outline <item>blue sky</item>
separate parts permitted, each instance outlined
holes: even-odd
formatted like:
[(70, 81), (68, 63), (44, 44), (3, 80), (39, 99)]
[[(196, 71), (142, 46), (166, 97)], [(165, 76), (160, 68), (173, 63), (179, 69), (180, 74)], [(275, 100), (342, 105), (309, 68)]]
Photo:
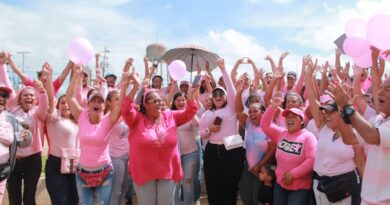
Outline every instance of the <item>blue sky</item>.
[[(106, 44), (111, 51), (110, 56), (110, 71), (119, 75), (125, 59), (130, 56), (136, 58), (136, 68), (142, 74), (142, 59), (145, 54), (146, 46), (157, 41), (164, 44), (169, 48), (189, 44), (199, 44), (215, 52), (225, 59), (230, 68), (239, 57), (250, 56), (259, 66), (269, 70), (269, 67), (263, 59), (268, 53), (276, 59), (285, 49), (291, 53), (286, 60), (286, 70), (296, 70), (300, 68), (301, 57), (308, 53), (322, 61), (329, 60), (333, 62), (334, 45), (332, 41), (344, 32), (344, 25), (351, 18), (360, 17), (367, 20), (376, 13), (390, 7), (390, 2), (385, 0), (306, 1), (300, 0), (248, 0), (236, 1), (232, 0), (218, 1), (195, 0), (191, 1), (163, 1), (113, 0), (109, 1), (99, 0), (87, 0), (83, 1), (69, 0), (40, 0), (32, 1), (24, 0), (0, 1), (0, 37), (1, 43), (0, 50), (6, 50), (14, 54), (14, 60), (21, 65), (21, 56), (15, 52), (25, 50), (33, 52), (26, 57), (26, 72), (31, 74), (38, 70), (46, 60), (56, 68), (55, 72), (59, 73), (67, 62), (66, 51), (67, 45), (72, 38), (80, 36), (87, 38), (92, 42), (96, 51), (102, 51)], [(90, 64), (93, 68), (93, 60)], [(242, 71), (248, 69), (244, 67)]]

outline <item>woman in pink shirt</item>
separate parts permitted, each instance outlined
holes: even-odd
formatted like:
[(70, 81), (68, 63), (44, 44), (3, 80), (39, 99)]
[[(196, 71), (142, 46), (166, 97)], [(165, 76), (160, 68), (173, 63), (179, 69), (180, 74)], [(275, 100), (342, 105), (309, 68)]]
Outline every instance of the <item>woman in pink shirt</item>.
[(274, 189), (274, 204), (278, 205), (305, 204), (309, 204), (310, 198), (312, 179), (313, 167), (316, 150), (316, 141), (315, 136), (304, 128), (304, 114), (302, 110), (295, 108), (287, 109), (282, 112), (282, 114), (285, 118), (286, 129), (272, 123), (272, 119), (275, 113), (282, 102), (282, 98), (277, 96), (272, 98), (272, 103), (270, 107), (268, 107), (261, 120), (261, 127), (268, 137), (277, 144), (276, 157), (277, 165), (276, 172), (276, 181)]
[[(81, 153), (80, 154), (80, 159), (76, 175), (76, 182), (80, 203), (91, 205), (93, 204), (94, 195), (96, 195), (97, 202), (103, 204), (109, 204), (112, 190), (113, 170), (111, 163), (111, 159), (109, 155), (109, 142), (108, 137), (112, 128), (120, 117), (120, 106), (115, 107), (108, 115), (104, 115), (104, 99), (100, 93), (94, 93), (89, 96), (88, 100), (87, 109), (82, 108), (74, 96), (74, 92), (78, 81), (82, 74), (82, 67), (79, 65), (75, 65), (72, 69), (72, 78), (66, 94), (66, 101), (68, 102), (71, 113), (77, 121), (79, 128), (78, 138), (79, 137)], [(121, 102), (124, 95), (125, 89), (122, 89), (121, 92), (119, 102)]]
[(49, 144), (49, 155), (46, 163), (45, 172), (46, 176), (45, 179), (46, 185), (52, 204), (64, 205), (71, 204), (78, 204), (78, 197), (74, 169), (70, 167), (67, 171), (61, 162), (62, 158), (67, 157), (72, 157), (72, 159), (68, 159), (70, 163), (73, 163), (72, 167), (76, 168), (77, 162), (74, 158), (79, 159), (79, 151), (78, 128), (77, 123), (71, 114), (64, 95), (58, 99), (57, 105), (55, 105), (55, 89), (52, 85), (52, 70), (50, 66), (43, 68), (42, 75), (45, 76), (47, 83), (47, 90), (49, 102), (49, 108), (46, 120), (47, 135)]
[[(178, 205), (179, 203), (181, 186), (183, 191), (183, 195), (184, 205), (191, 205), (194, 200), (194, 182), (197, 175), (199, 163), (199, 152), (198, 148), (197, 139), (199, 139), (199, 135), (198, 131), (199, 121), (198, 117), (195, 115), (193, 119), (185, 124), (177, 128), (182, 167), (183, 169), (183, 180), (177, 185), (175, 195), (175, 204)], [(171, 108), (171, 110), (185, 110), (187, 102), (185, 93), (180, 92), (175, 94)]]
[(213, 105), (211, 110), (207, 110), (201, 117), (199, 129), (205, 147), (204, 156), (204, 172), (209, 204), (212, 205), (231, 205), (236, 204), (237, 198), (238, 185), (242, 172), (245, 155), (245, 151), (242, 146), (232, 149), (226, 150), (224, 143), (224, 137), (240, 137), (238, 134), (235, 104), (236, 91), (230, 78), (225, 68), (224, 59), (218, 59), (218, 65), (221, 70), (223, 79), (227, 89), (227, 93), (223, 87), (217, 87), (212, 92), (213, 100)]
[[(119, 205), (121, 197), (125, 194), (128, 187), (129, 178), (128, 169), (128, 164), (129, 160), (128, 156), (129, 150), (129, 143), (127, 138), (129, 131), (128, 127), (121, 117), (114, 126), (111, 131), (109, 135), (109, 149), (110, 155), (114, 169), (114, 179), (111, 200), (110, 205)], [(109, 113), (116, 107), (121, 106), (119, 103), (120, 96), (118, 95), (120, 94), (118, 90), (114, 90), (109, 92), (106, 98), (106, 107), (105, 114)]]
[[(9, 88), (13, 90), (9, 97), (7, 105), (8, 110), (27, 128), (32, 132), (32, 138), (28, 144), (23, 148), (17, 148), (17, 159), (14, 169), (9, 178), (7, 187), (10, 204), (22, 204), (35, 204), (35, 196), (37, 185), (41, 172), (42, 166), (41, 157), (44, 135), (43, 136), (44, 131), (43, 127), (48, 107), (48, 102), (46, 92), (41, 82), (36, 80), (35, 88), (27, 86), (20, 91), (17, 96), (8, 77), (6, 65), (0, 63), (0, 82), (4, 84)], [(12, 68), (17, 66), (12, 60), (11, 56), (8, 53), (6, 60)], [(24, 184), (23, 197), (22, 194), (22, 179)]]
[(179, 182), (182, 178), (183, 172), (181, 167), (180, 156), (178, 149), (178, 140), (177, 127), (186, 123), (192, 119), (196, 113), (197, 109), (197, 104), (194, 98), (194, 93), (199, 87), (191, 88), (188, 94), (187, 107), (183, 110), (171, 111), (163, 108), (163, 100), (156, 89), (145, 90), (141, 101), (140, 112), (135, 109), (134, 97), (139, 87), (139, 78), (133, 75), (134, 85), (128, 96), (124, 100), (122, 107), (122, 116), (131, 131), (128, 138), (131, 146), (129, 157), (132, 161), (129, 165), (131, 174), (134, 181), (138, 204), (146, 205), (167, 204), (174, 204), (174, 199), (175, 183)]

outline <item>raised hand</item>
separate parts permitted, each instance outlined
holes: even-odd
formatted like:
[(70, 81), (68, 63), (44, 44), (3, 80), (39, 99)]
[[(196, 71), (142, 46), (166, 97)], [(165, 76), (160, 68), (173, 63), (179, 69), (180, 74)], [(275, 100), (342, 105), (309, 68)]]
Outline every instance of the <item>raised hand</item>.
[(336, 47), (335, 52), (336, 57), (340, 57), (342, 54), (341, 50), (338, 48), (337, 49)]
[(363, 70), (360, 66), (356, 65), (354, 65), (353, 68), (354, 76), (357, 77), (355, 76), (360, 76), (362, 74)]
[(328, 89), (330, 93), (328, 93), (335, 101), (341, 110), (344, 106), (352, 103), (351, 97), (350, 97), (348, 88), (342, 86), (337, 82), (335, 83), (331, 83), (328, 87)]
[(144, 64), (148, 64), (149, 59), (145, 56), (143, 59), (144, 63)]
[(289, 55), (289, 52), (285, 52), (281, 54), (280, 59), (284, 59), (285, 58)]
[(141, 82), (139, 77), (139, 73), (137, 72), (132, 72), (130, 75), (130, 79), (132, 79), (134, 84), (138, 86), (139, 84), (140, 86), (140, 82)]
[(149, 83), (150, 79), (149, 78), (145, 78), (142, 82), (141, 85), (143, 89), (147, 89), (149, 87)]
[(272, 57), (269, 55), (267, 55), (264, 59), (264, 60), (271, 61), (272, 61)]
[(274, 91), (271, 101), (271, 105), (273, 108), (277, 108), (280, 107), (284, 100), (283, 99), (283, 95), (282, 91)]
[(223, 71), (227, 68), (225, 68), (225, 63), (223, 58), (219, 58), (217, 61), (217, 64), (221, 71)]
[(126, 60), (125, 65), (123, 69), (123, 72), (129, 72), (130, 69), (133, 65), (134, 59), (130, 57)]
[(39, 93), (45, 93), (45, 89), (42, 82), (38, 80), (35, 80), (34, 85), (34, 86)]

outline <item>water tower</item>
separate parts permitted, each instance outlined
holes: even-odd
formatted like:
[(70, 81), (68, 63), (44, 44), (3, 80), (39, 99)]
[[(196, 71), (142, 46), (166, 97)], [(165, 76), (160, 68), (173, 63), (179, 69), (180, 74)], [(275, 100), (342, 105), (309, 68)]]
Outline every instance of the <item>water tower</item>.
[[(160, 43), (153, 43), (149, 45), (148, 45), (146, 49), (146, 57), (152, 62), (158, 62), (160, 70), (160, 75), (163, 76), (162, 61), (162, 57), (165, 53), (167, 49), (166, 49), (165, 45), (164, 45)], [(164, 81), (168, 83), (169, 75), (168, 77), (168, 72), (166, 72), (166, 80)], [(158, 73), (158, 70), (157, 71)]]

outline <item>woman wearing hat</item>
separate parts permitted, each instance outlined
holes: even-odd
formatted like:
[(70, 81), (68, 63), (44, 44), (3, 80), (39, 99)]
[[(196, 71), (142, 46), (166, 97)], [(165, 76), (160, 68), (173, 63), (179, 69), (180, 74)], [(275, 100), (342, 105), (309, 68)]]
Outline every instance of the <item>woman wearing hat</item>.
[(261, 127), (268, 137), (277, 144), (276, 156), (277, 166), (275, 171), (276, 177), (276, 181), (274, 189), (274, 204), (278, 205), (305, 204), (309, 204), (310, 200), (313, 167), (316, 150), (316, 141), (315, 136), (304, 128), (304, 114), (302, 110), (295, 108), (287, 109), (282, 112), (282, 114), (285, 118), (286, 128), (280, 127), (272, 123), (273, 116), (282, 102), (282, 98), (277, 96), (272, 98), (272, 103), (266, 110), (261, 120)]
[[(32, 133), (32, 138), (29, 143), (25, 144), (25, 147), (17, 149), (16, 155), (18, 160), (15, 165), (14, 169), (9, 178), (7, 186), (8, 190), (10, 204), (21, 204), (23, 198), (23, 204), (35, 204), (35, 194), (42, 167), (41, 156), (44, 134), (43, 136), (44, 131), (43, 127), (48, 107), (48, 102), (46, 92), (41, 82), (37, 80), (35, 88), (27, 86), (20, 91), (17, 96), (14, 91), (10, 94), (7, 106), (11, 113), (15, 115), (18, 121), (22, 123), (24, 127), (28, 128)], [(9, 89), (14, 90), (9, 80), (5, 64), (3, 63), (8, 62), (11, 67), (16, 67), (9, 54), (5, 54), (2, 58), (2, 63), (0, 68), (1, 72), (0, 76), (1, 76), (0, 82), (4, 83)], [(21, 191), (22, 185), (22, 179), (24, 184), (23, 197)]]
[[(341, 135), (341, 129), (344, 130), (343, 134), (353, 136), (355, 135), (352, 129), (345, 124), (341, 116), (336, 103), (331, 98), (321, 106), (320, 105), (315, 96), (314, 80), (312, 76), (314, 68), (315, 67), (309, 66), (305, 73), (306, 85), (308, 93), (308, 98), (310, 105), (310, 110), (319, 131), (314, 133), (318, 139), (316, 157), (314, 164), (314, 172), (313, 189), (317, 204), (329, 205), (334, 204), (343, 205), (360, 204), (360, 178), (356, 169), (356, 165), (354, 160), (355, 154), (353, 146), (344, 144)], [(327, 194), (326, 189), (327, 185), (339, 179), (344, 179), (352, 186), (348, 186), (348, 190), (335, 190), (341, 194), (349, 192), (350, 193), (337, 199)], [(342, 187), (341, 183), (338, 187)]]
[[(80, 105), (74, 96), (74, 94), (77, 84), (81, 77), (82, 73), (82, 67), (79, 65), (75, 65), (72, 69), (72, 78), (66, 94), (66, 100), (68, 104), (72, 115), (77, 121), (79, 128), (78, 138), (79, 138), (81, 151), (79, 164), (76, 176), (76, 182), (80, 203), (81, 204), (93, 204), (94, 195), (96, 195), (96, 199), (98, 203), (109, 204), (112, 190), (113, 170), (109, 153), (109, 141), (108, 137), (112, 128), (120, 117), (120, 106), (115, 107), (108, 115), (104, 115), (104, 100), (102, 96), (99, 92), (92, 93), (88, 98), (88, 102), (86, 110)], [(122, 100), (124, 95), (125, 89), (121, 89), (119, 104)]]
[(227, 93), (223, 87), (216, 87), (212, 92), (212, 109), (205, 112), (202, 116), (200, 122), (200, 133), (205, 147), (204, 156), (204, 172), (209, 204), (212, 205), (217, 205), (221, 204), (228, 205), (236, 204), (237, 197), (238, 185), (242, 172), (245, 155), (245, 151), (242, 146), (232, 149), (226, 150), (224, 143), (224, 138), (228, 138), (235, 137), (239, 138), (237, 126), (237, 120), (235, 106), (235, 101), (236, 91), (232, 82), (225, 68), (224, 59), (218, 59), (218, 65), (221, 70), (223, 79), (227, 88)]

